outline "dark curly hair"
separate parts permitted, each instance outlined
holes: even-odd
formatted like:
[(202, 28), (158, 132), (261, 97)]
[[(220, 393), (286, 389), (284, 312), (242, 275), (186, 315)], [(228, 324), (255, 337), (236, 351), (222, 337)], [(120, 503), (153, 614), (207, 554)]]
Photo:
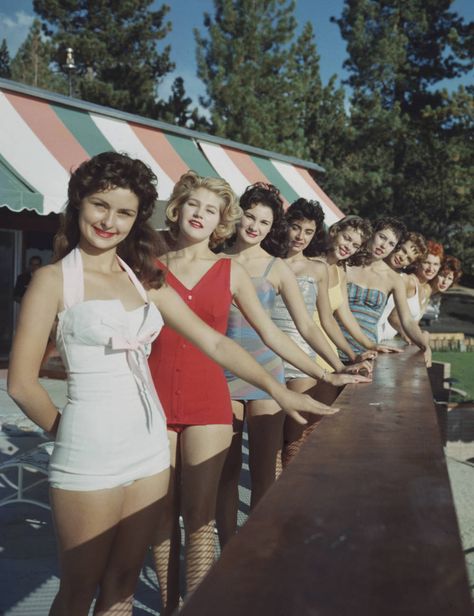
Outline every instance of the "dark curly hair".
[(372, 259), (372, 253), (369, 247), (370, 242), (377, 232), (387, 229), (391, 230), (395, 235), (397, 239), (397, 243), (392, 252), (398, 250), (399, 247), (407, 233), (406, 225), (400, 220), (394, 217), (383, 217), (378, 219), (377, 219), (373, 225), (373, 231), (371, 237), (366, 242), (359, 252), (348, 259), (347, 264), (350, 266), (354, 266), (367, 265)]
[(318, 201), (308, 200), (304, 198), (299, 198), (288, 207), (285, 216), (288, 227), (295, 222), (304, 219), (314, 221), (316, 226), (315, 233), (311, 241), (303, 252), (306, 257), (313, 257), (320, 254), (320, 247), (325, 235), (324, 223), (325, 215), (323, 209)]
[(135, 272), (145, 286), (149, 288), (159, 288), (163, 282), (163, 274), (154, 264), (155, 258), (161, 251), (161, 242), (158, 235), (148, 222), (153, 212), (158, 195), (156, 187), (157, 179), (154, 173), (141, 160), (133, 159), (125, 154), (113, 152), (103, 152), (82, 163), (71, 175), (68, 187), (68, 199), (66, 207), (60, 218), (60, 227), (54, 239), (54, 261), (58, 261), (78, 245), (80, 237), (79, 222), (79, 212), (82, 201), (91, 194), (115, 188), (127, 188), (137, 196), (139, 203), (138, 213), (130, 233), (117, 247), (117, 253)]
[[(372, 227), (370, 221), (359, 216), (355, 215), (347, 215), (331, 225), (321, 240), (316, 247), (317, 251), (316, 256), (325, 256), (332, 250), (335, 239), (338, 234), (348, 229), (358, 232), (361, 236), (361, 248), (372, 235)], [(345, 269), (346, 260), (338, 261), (338, 265), (342, 265)]]
[[(275, 256), (281, 257), (285, 256), (288, 248), (287, 226), (284, 214), (284, 205), (279, 191), (274, 185), (262, 182), (256, 182), (246, 188), (239, 200), (240, 207), (243, 212), (253, 208), (256, 204), (261, 204), (270, 208), (273, 215), (273, 221), (270, 231), (261, 243), (261, 247), (267, 252)], [(233, 233), (235, 234), (226, 242), (225, 247), (232, 246), (235, 242), (237, 233)]]

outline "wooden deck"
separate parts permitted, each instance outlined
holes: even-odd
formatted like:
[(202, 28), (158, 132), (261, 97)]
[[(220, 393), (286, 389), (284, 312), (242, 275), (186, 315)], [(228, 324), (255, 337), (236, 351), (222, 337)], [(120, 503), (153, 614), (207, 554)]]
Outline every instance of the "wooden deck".
[(290, 466), (252, 514), (247, 523), (225, 549), (219, 561), (180, 612), (184, 616), (346, 616), (466, 616), (472, 613), (465, 563), (429, 380), (421, 355), (415, 348), (398, 355), (382, 355), (377, 359), (373, 384), (346, 387), (336, 403), (342, 412), (321, 422)]

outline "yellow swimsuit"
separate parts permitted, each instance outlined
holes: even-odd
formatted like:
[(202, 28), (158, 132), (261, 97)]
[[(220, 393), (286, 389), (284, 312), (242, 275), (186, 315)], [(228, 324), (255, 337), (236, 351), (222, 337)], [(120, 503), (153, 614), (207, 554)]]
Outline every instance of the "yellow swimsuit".
[[(336, 285), (328, 289), (328, 293), (330, 306), (333, 313), (341, 306), (343, 297), (342, 294), (341, 279), (339, 267), (337, 267), (337, 272), (338, 280)], [(337, 346), (332, 342), (321, 325), (317, 309), (316, 309), (313, 316), (314, 321), (320, 328), (326, 339), (337, 357), (338, 355)], [(316, 358), (316, 361), (319, 366), (329, 372), (334, 372), (334, 369), (318, 354)]]

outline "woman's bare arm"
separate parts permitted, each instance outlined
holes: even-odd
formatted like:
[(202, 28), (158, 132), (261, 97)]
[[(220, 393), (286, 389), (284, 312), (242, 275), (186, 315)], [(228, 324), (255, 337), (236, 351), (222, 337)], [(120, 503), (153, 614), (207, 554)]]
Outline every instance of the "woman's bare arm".
[(431, 352), (429, 344), (429, 334), (422, 331), (412, 317), (410, 311), (407, 301), (405, 286), (398, 275), (393, 274), (392, 279), (392, 290), (395, 302), (395, 306), (397, 310), (403, 328), (409, 337), (424, 353), (427, 365), (431, 366)]
[(348, 332), (360, 345), (369, 350), (373, 350), (379, 352), (401, 352), (401, 349), (385, 345), (381, 345), (369, 339), (363, 332), (357, 320), (350, 309), (346, 288), (346, 277), (344, 272), (341, 277), (343, 281), (341, 285), (342, 289), (342, 300), (341, 305), (335, 313), (344, 327)]
[[(281, 331), (264, 310), (253, 285), (246, 271), (237, 263), (232, 274), (232, 286), (235, 298), (239, 308), (252, 326), (258, 333), (266, 345), (283, 358), (303, 372), (316, 379), (323, 379), (336, 385), (343, 385), (349, 383), (361, 382), (362, 379), (343, 375), (332, 375), (328, 374), (294, 342), (291, 338)], [(282, 270), (294, 280), (296, 286), (290, 290), (298, 294), (301, 301), (297, 309), (302, 310), (310, 326), (314, 325), (326, 346), (330, 348), (321, 332), (308, 314), (296, 280), (292, 272), (282, 260), (273, 266), (273, 270)], [(340, 361), (338, 367), (345, 368)]]
[(34, 275), (29, 285), (22, 302), (16, 333), (14, 339), (10, 359), (8, 374), (8, 392), (25, 414), (45, 431), (54, 434), (56, 430), (60, 415), (46, 391), (40, 384), (38, 380), (39, 371), (52, 327), (57, 314), (60, 297), (61, 281), (61, 275), (57, 266), (46, 266), (37, 271)]
[(325, 271), (318, 287), (317, 306), (317, 311), (321, 325), (334, 344), (347, 355), (352, 362), (357, 361), (356, 354), (348, 343), (341, 330), (332, 312), (329, 300), (328, 287), (328, 275)]
[(307, 423), (298, 412), (307, 412), (317, 414), (332, 414), (338, 410), (317, 402), (307, 395), (296, 395), (278, 382), (267, 372), (262, 368), (254, 358), (235, 342), (210, 327), (195, 314), (181, 299), (177, 293), (167, 285), (160, 289), (149, 293), (150, 298), (158, 307), (166, 324), (174, 329), (221, 366), (231, 371), (240, 378), (265, 391), (280, 404), (282, 409), (294, 419), (300, 423)]

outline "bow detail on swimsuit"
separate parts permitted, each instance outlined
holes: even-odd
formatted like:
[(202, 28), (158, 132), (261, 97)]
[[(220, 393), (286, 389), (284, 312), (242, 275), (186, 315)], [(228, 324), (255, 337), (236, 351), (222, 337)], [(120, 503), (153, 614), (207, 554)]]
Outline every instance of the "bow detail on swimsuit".
[(112, 335), (110, 339), (110, 346), (113, 351), (125, 350), (131, 350), (133, 351), (144, 350), (147, 345), (151, 344), (157, 335), (157, 331), (152, 331), (140, 336), (136, 336), (132, 338), (126, 336), (118, 333)]
[(148, 351), (147, 347), (151, 344), (157, 335), (157, 331), (152, 331), (144, 334), (130, 338), (124, 335), (117, 333), (111, 336), (110, 341), (110, 348), (115, 351), (120, 351), (125, 350), (128, 364), (137, 384), (141, 396), (143, 401), (146, 415), (147, 427), (149, 431), (153, 423), (153, 408), (161, 409), (161, 405), (157, 396), (149, 368), (147, 359)]

